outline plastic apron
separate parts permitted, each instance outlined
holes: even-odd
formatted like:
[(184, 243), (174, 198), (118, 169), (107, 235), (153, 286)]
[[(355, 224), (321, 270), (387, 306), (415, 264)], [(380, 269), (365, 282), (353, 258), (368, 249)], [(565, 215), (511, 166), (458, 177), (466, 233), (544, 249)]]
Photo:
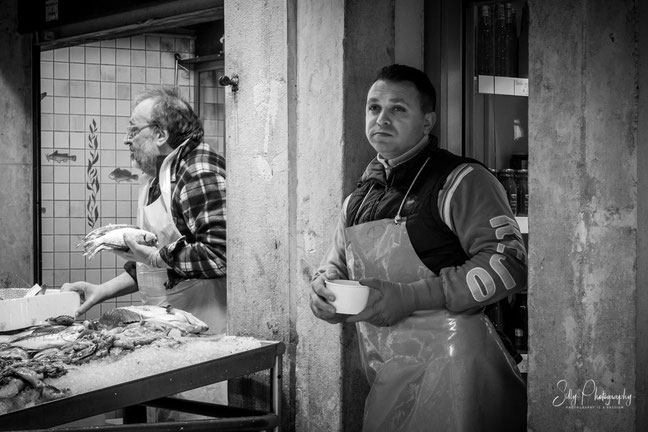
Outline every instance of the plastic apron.
[[(143, 304), (150, 305), (171, 306), (189, 312), (206, 323), (210, 327), (207, 333), (214, 334), (226, 333), (227, 328), (226, 289), (226, 278), (181, 280), (174, 288), (167, 290), (165, 284), (168, 280), (167, 269), (154, 267), (138, 262), (137, 267), (138, 286)], [(159, 247), (172, 243), (182, 236), (177, 229), (171, 214), (171, 192), (170, 169), (171, 163), (184, 144), (183, 143), (164, 159), (159, 172), (160, 197), (150, 205), (146, 205), (149, 191), (153, 178), (149, 176), (142, 176), (147, 180), (140, 187), (138, 202), (138, 226), (157, 235)], [(227, 381), (181, 393), (175, 396), (221, 404), (227, 404)], [(157, 420), (170, 420), (167, 410), (148, 410), (156, 413)], [(184, 413), (174, 413), (176, 420), (203, 418)]]
[[(464, 432), (495, 431), (526, 431), (526, 387), (514, 362), (502, 344), (493, 326), (483, 314), (466, 315), (454, 314), (444, 309), (417, 312), (391, 327), (377, 327), (365, 322), (357, 323), (362, 365), (371, 386), (365, 405), (363, 431), (431, 431)], [(397, 215), (396, 219), (383, 219), (345, 228), (347, 265), (350, 279), (357, 280), (367, 277), (375, 277), (397, 283), (411, 283), (422, 278), (436, 276), (418, 257), (409, 239), (404, 218)]]

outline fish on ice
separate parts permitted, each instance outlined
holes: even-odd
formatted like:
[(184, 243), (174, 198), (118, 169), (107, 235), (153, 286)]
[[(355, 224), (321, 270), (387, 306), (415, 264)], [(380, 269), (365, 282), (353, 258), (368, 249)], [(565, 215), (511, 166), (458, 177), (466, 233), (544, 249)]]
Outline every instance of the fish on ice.
[(129, 306), (115, 308), (103, 314), (100, 320), (101, 323), (109, 327), (124, 326), (129, 324), (138, 322), (143, 325), (147, 325), (157, 328), (168, 330), (174, 328), (178, 329), (182, 332), (197, 334), (208, 330), (207, 324), (188, 312), (169, 306), (139, 305)]

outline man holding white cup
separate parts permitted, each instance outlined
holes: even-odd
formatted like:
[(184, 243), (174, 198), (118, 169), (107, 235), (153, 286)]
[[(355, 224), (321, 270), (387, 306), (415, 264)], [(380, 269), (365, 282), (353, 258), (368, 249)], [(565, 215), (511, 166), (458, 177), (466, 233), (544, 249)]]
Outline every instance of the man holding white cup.
[[(366, 169), (356, 190), (345, 199), (332, 244), (311, 284), (311, 308), (315, 316), (330, 323), (357, 322), (363, 366), (371, 387), (365, 406), (363, 431), (410, 431), (427, 430), (434, 425), (435, 431), (525, 431), (526, 388), (513, 360), (504, 348), (494, 329), (482, 312), (484, 307), (524, 288), (526, 284), (527, 258), (520, 232), (499, 181), (481, 164), (439, 148), (436, 137), (430, 134), (436, 120), (434, 88), (423, 71), (401, 65), (390, 65), (381, 70), (367, 95), (365, 132), (368, 140), (377, 153)], [(325, 285), (333, 279), (353, 280), (368, 288), (367, 306), (356, 315), (339, 314), (334, 305), (336, 295)]]

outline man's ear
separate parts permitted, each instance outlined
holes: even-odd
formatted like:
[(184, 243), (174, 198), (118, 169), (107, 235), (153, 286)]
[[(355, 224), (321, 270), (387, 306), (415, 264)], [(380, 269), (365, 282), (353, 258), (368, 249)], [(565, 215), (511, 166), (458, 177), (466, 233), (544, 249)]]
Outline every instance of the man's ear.
[(424, 130), (426, 135), (430, 133), (436, 122), (436, 113), (434, 112), (428, 112), (430, 113), (425, 113)]
[(157, 132), (156, 145), (160, 148), (166, 144), (167, 144), (169, 138), (169, 134), (167, 130), (165, 129), (157, 129)]

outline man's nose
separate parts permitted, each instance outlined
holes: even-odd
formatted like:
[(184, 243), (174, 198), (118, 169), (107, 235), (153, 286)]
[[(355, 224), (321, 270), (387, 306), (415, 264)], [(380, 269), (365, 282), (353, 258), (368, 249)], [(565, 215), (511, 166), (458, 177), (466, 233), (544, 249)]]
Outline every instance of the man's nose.
[(377, 120), (377, 124), (382, 125), (386, 125), (391, 124), (391, 122), (387, 112), (387, 110), (382, 110), (378, 116)]

